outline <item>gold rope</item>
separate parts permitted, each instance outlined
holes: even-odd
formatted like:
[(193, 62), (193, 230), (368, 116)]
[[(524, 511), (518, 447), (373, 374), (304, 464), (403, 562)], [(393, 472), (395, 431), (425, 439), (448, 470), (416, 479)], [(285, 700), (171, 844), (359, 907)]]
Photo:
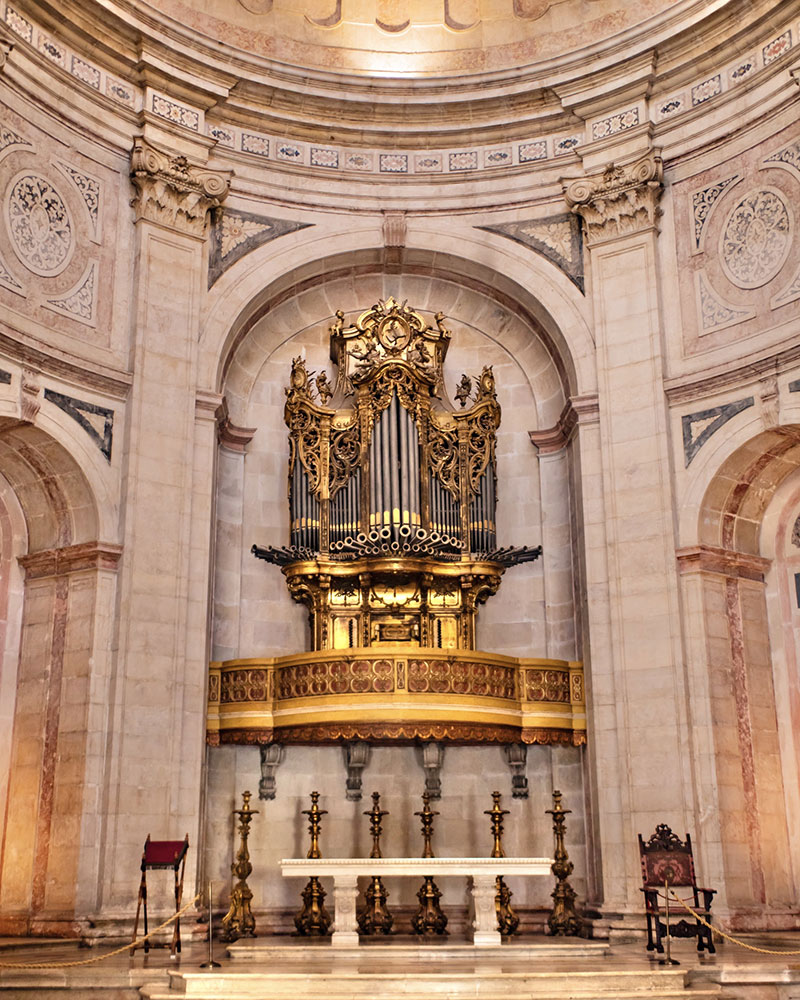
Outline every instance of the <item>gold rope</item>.
[(198, 893), (192, 900), (160, 925), (146, 935), (107, 953), (87, 959), (69, 962), (49, 963), (9, 963), (0, 961), (0, 969), (45, 969), (68, 968), (88, 965), (105, 960), (126, 951), (137, 947), (171, 924), (187, 911), (201, 898), (202, 894)]
[(800, 955), (800, 950), (793, 950), (781, 951), (770, 949), (760, 948), (745, 942), (723, 931), (717, 926), (713, 926), (690, 906), (670, 891), (669, 896), (676, 901), (690, 913), (702, 924), (713, 932), (718, 934), (725, 939), (746, 949), (763, 954), (780, 955)]

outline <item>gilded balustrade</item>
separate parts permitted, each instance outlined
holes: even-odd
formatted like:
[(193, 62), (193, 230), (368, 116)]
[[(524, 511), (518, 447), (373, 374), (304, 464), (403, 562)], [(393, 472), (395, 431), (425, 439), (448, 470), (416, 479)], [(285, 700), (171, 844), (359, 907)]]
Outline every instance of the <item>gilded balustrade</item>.
[(518, 658), (478, 651), (413, 648), (403, 646), (342, 650), (324, 650), (286, 656), (215, 662), (210, 665), (207, 738), (210, 744), (230, 743), (311, 742), (358, 739), (404, 742), (419, 739), (451, 740), (457, 742), (515, 742), (578, 745), (585, 743), (586, 726), (582, 663), (551, 659)]

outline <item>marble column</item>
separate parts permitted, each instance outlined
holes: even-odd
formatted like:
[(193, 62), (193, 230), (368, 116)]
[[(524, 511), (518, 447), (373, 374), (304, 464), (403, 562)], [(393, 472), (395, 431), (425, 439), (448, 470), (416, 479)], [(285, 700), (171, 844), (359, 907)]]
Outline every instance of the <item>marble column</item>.
[(127, 413), (126, 448), (123, 471), (126, 502), (116, 691), (113, 709), (113, 744), (107, 796), (107, 827), (101, 918), (121, 917), (131, 907), (132, 884), (145, 837), (177, 839), (189, 834), (190, 852), (184, 898), (192, 898), (199, 840), (208, 646), (209, 578), (216, 431), (214, 417), (221, 400), (196, 386), (197, 352), (201, 306), (205, 287), (208, 212), (218, 206), (228, 193), (230, 173), (210, 170), (203, 161), (208, 149), (198, 141), (197, 156), (175, 155), (140, 138), (135, 141), (131, 160), (136, 236), (132, 350), (134, 379)]
[(650, 834), (658, 822), (666, 822), (682, 835), (687, 828), (698, 835), (690, 773), (672, 514), (674, 503), (668, 471), (671, 464), (663, 387), (663, 363), (656, 246), (662, 179), (662, 160), (651, 152), (630, 163), (613, 166), (565, 185), (566, 203), (583, 221), (596, 331), (600, 420), (597, 439), (583, 442), (582, 498), (585, 538), (588, 642), (594, 771), (594, 812), (601, 857), (603, 907), (608, 915), (641, 912), (636, 834)]

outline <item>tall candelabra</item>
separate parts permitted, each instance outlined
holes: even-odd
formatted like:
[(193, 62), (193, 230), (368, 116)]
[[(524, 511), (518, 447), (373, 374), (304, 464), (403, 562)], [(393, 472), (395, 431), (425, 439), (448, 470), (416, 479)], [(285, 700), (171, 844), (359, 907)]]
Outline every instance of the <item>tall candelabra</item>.
[[(295, 925), (299, 934), (313, 936), (323, 936), (328, 934), (331, 918), (324, 905), (325, 892), (316, 876), (312, 876), (302, 892), (303, 907), (295, 918)], [(321, 858), (319, 843), (322, 816), (327, 814), (327, 810), (320, 810), (318, 803), (320, 792), (311, 791), (311, 809), (303, 810), (301, 814), (309, 816), (310, 845), (306, 858), (316, 859)]]
[(574, 869), (564, 845), (565, 825), (565, 817), (572, 812), (563, 808), (561, 791), (553, 790), (553, 809), (545, 811), (553, 817), (554, 847), (554, 862), (551, 869), (558, 881), (551, 896), (555, 904), (548, 918), (548, 924), (551, 934), (561, 936), (579, 936), (582, 929), (582, 923), (575, 911), (576, 894), (567, 879)]
[[(441, 893), (436, 885), (432, 876), (424, 876), (424, 882), (417, 894), (420, 905), (418, 912), (412, 919), (412, 927), (416, 933), (428, 935), (434, 934), (441, 935), (446, 934), (447, 917), (442, 911), (439, 904)], [(426, 791), (423, 795), (423, 809), (414, 813), (421, 818), (423, 841), (423, 858), (433, 858), (432, 841), (434, 817), (440, 813), (430, 809), (430, 794)]]
[(239, 826), (240, 844), (230, 871), (238, 879), (231, 893), (229, 910), (223, 918), (220, 939), (227, 942), (233, 942), (242, 937), (255, 937), (255, 920), (251, 911), (252, 892), (247, 884), (247, 878), (252, 871), (248, 847), (251, 818), (259, 812), (250, 808), (251, 792), (246, 789), (243, 793), (243, 804), (241, 809), (235, 810), (233, 814), (239, 816)]
[[(360, 910), (357, 919), (359, 928), (363, 934), (368, 935), (378, 933), (389, 934), (393, 923), (393, 918), (385, 904), (389, 894), (382, 882), (380, 876), (372, 876), (370, 884), (365, 892), (366, 905)], [(389, 815), (388, 811), (380, 810), (380, 796), (378, 792), (372, 792), (373, 805), (371, 810), (363, 812), (370, 817), (370, 827), (373, 843), (369, 858), (382, 858), (380, 843), (383, 817)]]
[[(497, 876), (496, 882), (495, 908), (497, 913), (498, 927), (502, 935), (508, 936), (516, 933), (519, 925), (520, 919), (511, 906), (512, 893), (505, 883), (502, 876)], [(501, 793), (493, 790), (492, 794), (493, 804), (491, 810), (485, 810), (484, 814), (490, 817), (493, 845), (491, 857), (496, 858), (504, 858), (505, 854), (502, 844), (503, 824), (503, 817), (509, 814), (509, 810), (503, 810), (500, 805)]]

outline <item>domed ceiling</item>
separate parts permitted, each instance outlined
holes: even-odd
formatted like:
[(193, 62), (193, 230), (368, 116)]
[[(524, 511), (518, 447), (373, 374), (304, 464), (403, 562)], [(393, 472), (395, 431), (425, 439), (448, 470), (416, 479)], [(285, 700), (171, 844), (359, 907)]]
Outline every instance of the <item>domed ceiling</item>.
[(223, 44), (292, 66), (378, 76), (456, 75), (500, 71), (552, 58), (600, 43), (681, 4), (679, 0), (469, 0), (196, 0), (190, 4), (179, 0), (154, 0), (151, 6), (183, 25)]

